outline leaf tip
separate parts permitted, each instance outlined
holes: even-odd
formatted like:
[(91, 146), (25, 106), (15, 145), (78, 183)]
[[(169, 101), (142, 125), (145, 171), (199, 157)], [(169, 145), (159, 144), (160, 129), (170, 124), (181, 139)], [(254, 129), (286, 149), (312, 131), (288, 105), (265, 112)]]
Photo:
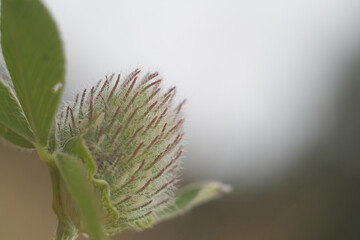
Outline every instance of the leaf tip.
[(220, 182), (216, 182), (213, 184), (215, 184), (219, 195), (225, 194), (227, 193), (231, 193), (233, 191), (233, 187), (232, 186), (228, 184), (224, 184)]
[(197, 201), (202, 202), (206, 202), (215, 199), (224, 195), (225, 194), (232, 192), (233, 188), (231, 185), (226, 184), (216, 181), (209, 181), (211, 182), (206, 182), (201, 185), (202, 184), (198, 185), (201, 186)]

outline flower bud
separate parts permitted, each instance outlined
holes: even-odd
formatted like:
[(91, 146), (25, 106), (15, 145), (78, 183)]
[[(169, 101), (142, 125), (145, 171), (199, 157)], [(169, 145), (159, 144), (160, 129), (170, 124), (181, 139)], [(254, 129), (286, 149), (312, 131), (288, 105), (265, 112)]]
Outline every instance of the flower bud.
[(176, 91), (175, 87), (167, 91), (162, 91), (160, 85), (162, 80), (158, 78), (158, 73), (148, 74), (140, 78), (140, 70), (136, 70), (124, 78), (112, 76), (103, 81), (99, 81), (96, 86), (86, 89), (82, 93), (77, 95), (75, 101), (66, 108), (58, 117), (57, 126), (58, 152), (70, 138), (81, 135), (97, 165), (97, 172), (94, 178), (106, 181), (110, 190), (110, 203), (119, 212), (119, 217), (116, 222), (105, 227), (109, 236), (126, 229), (140, 230), (149, 227), (156, 217), (156, 213), (167, 207), (172, 198), (179, 171), (179, 160), (182, 153), (183, 125), (184, 121), (181, 112), (184, 101), (177, 106), (173, 106), (173, 99)]

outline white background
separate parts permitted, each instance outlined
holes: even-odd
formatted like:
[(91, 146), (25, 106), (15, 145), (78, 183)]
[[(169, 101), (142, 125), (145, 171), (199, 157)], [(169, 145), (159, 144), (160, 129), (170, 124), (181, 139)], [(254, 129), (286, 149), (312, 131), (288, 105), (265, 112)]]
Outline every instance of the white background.
[(50, 9), (58, 23), (64, 41), (67, 61), (67, 82), (65, 95), (67, 99), (104, 76), (113, 72), (127, 73), (137, 67), (152, 71), (161, 71), (167, 86), (178, 85), (179, 100), (185, 96), (188, 100), (186, 108), (187, 126), (185, 169), (190, 174), (196, 174), (196, 178), (215, 178), (232, 181), (255, 181), (265, 176), (275, 175), (292, 166), (299, 155), (318, 141), (331, 124), (333, 103), (342, 68), (360, 43), (360, 0), (319, 1), (315, 0), (221, 0), (185, 0), (181, 1), (159, 0), (111, 0), (95, 1), (45, 0), (46, 4)]

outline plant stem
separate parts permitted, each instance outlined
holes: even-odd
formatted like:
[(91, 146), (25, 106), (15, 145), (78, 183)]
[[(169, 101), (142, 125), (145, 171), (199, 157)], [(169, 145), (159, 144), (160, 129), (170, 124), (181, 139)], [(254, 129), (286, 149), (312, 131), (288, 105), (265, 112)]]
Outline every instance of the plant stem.
[(55, 240), (75, 240), (78, 235), (78, 230), (72, 222), (67, 220), (75, 211), (72, 204), (70, 204), (71, 200), (65, 185), (62, 179), (58, 169), (54, 161), (53, 156), (48, 153), (44, 147), (39, 147), (38, 145), (37, 149), (39, 156), (47, 165), (49, 169), (51, 178), (53, 194), (53, 209), (58, 218), (58, 225), (56, 233)]
[(38, 154), (41, 160), (46, 163), (50, 163), (53, 162), (53, 159), (51, 155), (47, 152), (45, 147), (43, 146), (37, 145), (36, 148)]
[(55, 240), (74, 240), (77, 238), (78, 234), (78, 232), (75, 226), (70, 222), (62, 220), (59, 219), (58, 223), (58, 227), (56, 233)]

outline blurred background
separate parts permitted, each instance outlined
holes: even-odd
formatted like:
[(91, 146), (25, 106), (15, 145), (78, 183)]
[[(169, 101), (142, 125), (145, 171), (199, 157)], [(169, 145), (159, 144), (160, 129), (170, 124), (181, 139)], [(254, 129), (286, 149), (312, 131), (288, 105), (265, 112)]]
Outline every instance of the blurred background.
[[(232, 184), (234, 191), (220, 199), (197, 208), (180, 218), (163, 223), (141, 233), (127, 232), (111, 239), (148, 239), (182, 239), (301, 240), (351, 240), (360, 239), (360, 0), (256, 0), (191, 0), (176, 1), (154, 0), (62, 1), (44, 0), (58, 24), (64, 42), (67, 61), (67, 84), (63, 100), (68, 101), (79, 91), (113, 72), (126, 74), (139, 67), (145, 71), (160, 71), (168, 87), (176, 85), (178, 89), (178, 99), (187, 98), (186, 113), (186, 149), (182, 184), (192, 181), (212, 179)], [(48, 171), (34, 152), (21, 151), (0, 142), (0, 239), (51, 239), (55, 232), (56, 218), (51, 209), (51, 189)]]

